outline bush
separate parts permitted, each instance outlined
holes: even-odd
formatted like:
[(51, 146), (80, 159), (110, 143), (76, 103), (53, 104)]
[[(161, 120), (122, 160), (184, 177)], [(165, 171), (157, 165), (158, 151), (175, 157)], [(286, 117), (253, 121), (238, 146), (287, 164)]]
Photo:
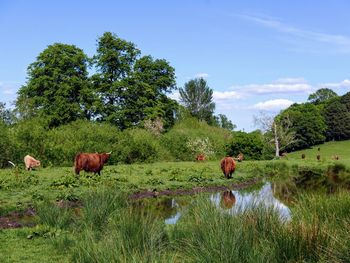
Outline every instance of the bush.
[(188, 147), (188, 142), (199, 140), (207, 140), (212, 146), (209, 152), (213, 151), (213, 158), (220, 158), (225, 155), (225, 147), (226, 141), (231, 138), (231, 132), (225, 129), (220, 128), (216, 127), (210, 126), (205, 122), (199, 121), (194, 118), (187, 118), (177, 123), (168, 133), (164, 134), (161, 139), (163, 147), (168, 149), (171, 154), (175, 159), (175, 160), (184, 161), (194, 160), (196, 154), (192, 148), (193, 147)]
[(156, 135), (155, 135), (150, 132), (143, 129), (130, 129), (122, 132), (120, 137), (114, 149), (117, 162), (128, 163), (128, 164), (138, 162), (152, 162), (160, 160), (165, 160), (170, 159), (170, 155), (161, 145), (159, 140)]
[(232, 140), (226, 145), (226, 151), (227, 155), (232, 156), (237, 156), (241, 151), (244, 155), (244, 158), (248, 160), (259, 160), (263, 159), (264, 144), (263, 141), (262, 134), (258, 131), (247, 133), (239, 131), (240, 132), (234, 132)]

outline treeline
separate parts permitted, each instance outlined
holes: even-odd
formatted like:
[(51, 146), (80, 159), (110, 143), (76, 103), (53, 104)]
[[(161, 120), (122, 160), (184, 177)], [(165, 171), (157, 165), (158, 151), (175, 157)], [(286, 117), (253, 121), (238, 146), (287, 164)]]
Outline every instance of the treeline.
[(0, 140), (1, 162), (2, 167), (10, 166), (8, 160), (23, 166), (23, 157), (28, 154), (34, 156), (40, 160), (43, 166), (72, 166), (75, 154), (82, 152), (113, 152), (108, 164), (165, 161), (194, 161), (197, 154), (205, 154), (208, 159), (219, 159), (226, 154), (226, 146), (232, 139), (232, 131), (208, 125), (207, 123), (193, 118), (187, 118), (180, 121), (171, 128), (168, 132), (159, 134), (152, 129), (140, 128), (126, 129), (122, 131), (111, 124), (80, 120), (51, 129), (45, 129), (44, 120), (37, 118), (29, 120), (23, 120), (12, 126), (1, 124), (0, 129), (1, 136)]
[(30, 154), (41, 160), (44, 165), (71, 165), (75, 154), (79, 152), (93, 152), (114, 151), (110, 163), (121, 163), (146, 162), (166, 160), (194, 160), (196, 154), (203, 153), (209, 158), (217, 158), (225, 154), (225, 144), (235, 126), (224, 114), (214, 115), (215, 104), (212, 96), (213, 92), (204, 79), (189, 80), (181, 90), (181, 104), (167, 96), (176, 89), (175, 70), (165, 59), (155, 59), (149, 55), (142, 55), (134, 43), (124, 40), (109, 31), (98, 38), (96, 52), (92, 57), (88, 57), (83, 50), (73, 45), (57, 43), (48, 46), (27, 69), (27, 82), (19, 89), (14, 110), (7, 109), (0, 101), (0, 162), (2, 167), (7, 166), (9, 161), (20, 163), (26, 154)]
[(290, 151), (307, 148), (311, 146), (333, 140), (337, 141), (350, 139), (350, 92), (342, 96), (338, 96), (334, 91), (326, 88), (322, 88), (309, 96), (308, 102), (299, 104), (294, 104), (276, 116), (275, 121), (282, 129), (288, 130), (289, 134), (293, 135), (289, 141), (285, 143), (283, 149), (286, 151)]

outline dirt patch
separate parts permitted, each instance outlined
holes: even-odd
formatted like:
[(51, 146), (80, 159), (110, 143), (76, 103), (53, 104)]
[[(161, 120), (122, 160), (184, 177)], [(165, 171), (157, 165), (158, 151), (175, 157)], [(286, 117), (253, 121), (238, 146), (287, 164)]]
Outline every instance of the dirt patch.
[(66, 200), (60, 199), (62, 200), (56, 201), (56, 205), (61, 208), (79, 208), (83, 207), (83, 203), (81, 201), (77, 200), (73, 201)]
[(27, 227), (31, 227), (36, 225), (36, 223), (32, 220), (31, 220), (36, 214), (36, 213), (35, 209), (30, 207), (31, 208), (28, 208), (24, 211), (19, 212), (17, 211), (12, 212), (4, 216), (0, 216), (0, 229), (16, 228)]
[(195, 187), (191, 189), (186, 189), (164, 190), (158, 192), (155, 188), (153, 191), (149, 191), (149, 190), (137, 192), (130, 195), (129, 198), (134, 199), (138, 199), (154, 197), (163, 196), (168, 196), (189, 195), (193, 195), (195, 194), (208, 192), (208, 193), (212, 192), (216, 192), (230, 190), (236, 190), (245, 188), (253, 185), (262, 180), (260, 179), (262, 178), (254, 178), (241, 183), (235, 183), (230, 185), (222, 186), (215, 186), (199, 187)]

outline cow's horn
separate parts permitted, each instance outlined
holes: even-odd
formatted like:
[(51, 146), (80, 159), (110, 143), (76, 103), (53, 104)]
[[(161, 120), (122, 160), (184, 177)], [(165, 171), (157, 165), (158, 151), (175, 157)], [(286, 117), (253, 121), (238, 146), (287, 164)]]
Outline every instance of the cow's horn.
[(9, 161), (7, 162), (10, 163), (14, 168), (15, 166), (15, 164), (13, 162)]
[(108, 153), (106, 154), (111, 154), (113, 152), (111, 151)]

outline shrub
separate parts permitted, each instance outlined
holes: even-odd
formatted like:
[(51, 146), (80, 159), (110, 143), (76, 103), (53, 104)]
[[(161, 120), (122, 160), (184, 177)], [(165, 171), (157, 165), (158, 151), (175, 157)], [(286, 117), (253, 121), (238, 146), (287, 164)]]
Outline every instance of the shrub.
[(241, 151), (244, 155), (245, 159), (250, 160), (261, 160), (263, 156), (262, 156), (264, 148), (263, 138), (262, 137), (261, 133), (257, 131), (249, 133), (247, 133), (239, 131), (240, 132), (235, 132), (234, 131), (232, 140), (226, 145), (226, 151), (228, 155), (233, 156), (237, 156)]

